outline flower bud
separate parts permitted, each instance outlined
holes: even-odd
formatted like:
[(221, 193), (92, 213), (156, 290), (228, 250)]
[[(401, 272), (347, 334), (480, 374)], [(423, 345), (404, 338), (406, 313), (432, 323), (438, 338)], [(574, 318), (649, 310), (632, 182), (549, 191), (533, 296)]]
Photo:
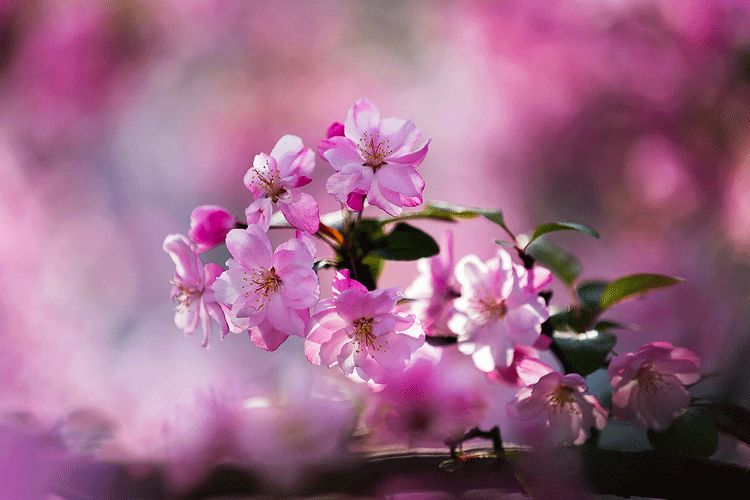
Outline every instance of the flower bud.
[(189, 237), (196, 245), (198, 252), (204, 252), (224, 242), (226, 236), (229, 231), (235, 227), (236, 223), (235, 218), (225, 209), (219, 206), (213, 205), (204, 205), (195, 208), (191, 214)]
[(334, 122), (329, 125), (325, 136), (329, 139), (336, 136), (344, 136), (344, 125), (339, 122)]

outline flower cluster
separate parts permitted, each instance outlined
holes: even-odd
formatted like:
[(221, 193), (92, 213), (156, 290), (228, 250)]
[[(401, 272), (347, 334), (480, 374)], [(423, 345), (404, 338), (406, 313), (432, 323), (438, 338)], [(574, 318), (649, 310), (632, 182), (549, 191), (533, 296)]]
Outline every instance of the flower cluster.
[[(213, 205), (200, 206), (191, 213), (189, 236), (169, 235), (163, 246), (176, 265), (171, 296), (176, 303), (175, 324), (187, 334), (203, 329), (203, 345), (208, 345), (215, 321), (222, 334), (247, 332), (254, 346), (273, 352), (291, 336), (303, 338), (305, 358), (312, 364), (338, 370), (372, 393), (362, 417), (362, 426), (415, 443), (447, 439), (458, 443), (465, 430), (489, 419), (495, 425), (502, 414), (513, 421), (523, 440), (539, 447), (583, 444), (611, 418), (630, 422), (636, 428), (663, 432), (692, 404), (687, 387), (699, 379), (700, 359), (692, 352), (664, 342), (652, 342), (631, 353), (613, 355), (614, 335), (606, 331), (615, 323), (597, 320), (610, 305), (652, 288), (678, 282), (661, 275), (636, 275), (615, 280), (605, 291), (601, 282), (583, 283), (576, 289), (560, 258), (534, 250), (540, 235), (557, 230), (574, 230), (598, 236), (588, 225), (549, 222), (536, 228), (531, 236), (516, 237), (498, 211), (432, 204), (419, 211), (403, 213), (403, 209), (423, 205), (424, 182), (417, 169), (426, 157), (430, 142), (411, 120), (383, 117), (372, 102), (360, 99), (351, 107), (344, 122), (333, 122), (317, 147), (319, 157), (333, 168), (325, 190), (342, 205), (340, 216), (320, 216), (318, 200), (301, 189), (312, 182), (316, 156), (297, 136), (283, 135), (270, 152), (256, 155), (243, 180), (254, 199), (244, 211), (246, 223), (239, 222), (227, 209)], [(441, 249), (428, 234), (403, 221), (415, 219), (455, 220), (482, 216), (495, 223), (509, 236), (487, 261), (471, 254), (455, 259), (453, 233), (446, 232)], [(377, 287), (377, 277), (385, 260), (418, 260), (418, 276), (407, 289)], [(586, 376), (595, 369), (607, 368), (613, 396), (608, 409), (589, 390)], [(553, 270), (579, 299), (565, 308), (550, 305)], [(223, 243), (231, 256), (223, 266), (201, 260), (207, 251)], [(517, 389), (513, 398), (499, 406), (489, 397), (493, 384)], [(295, 229), (294, 236), (273, 248), (270, 229)], [(318, 272), (334, 268), (330, 293), (322, 297)], [(331, 247), (333, 258), (318, 258), (316, 240)], [(367, 205), (380, 209), (389, 217), (371, 218), (362, 216)], [(460, 366), (464, 359), (478, 377), (466, 377)], [(594, 365), (582, 363), (597, 352)]]

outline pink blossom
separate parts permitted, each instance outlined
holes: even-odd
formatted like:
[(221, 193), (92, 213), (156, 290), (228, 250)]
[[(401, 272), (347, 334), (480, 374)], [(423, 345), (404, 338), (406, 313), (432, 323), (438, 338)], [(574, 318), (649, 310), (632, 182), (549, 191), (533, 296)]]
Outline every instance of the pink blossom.
[(585, 379), (577, 374), (562, 374), (537, 360), (529, 359), (519, 364), (519, 374), (527, 386), (520, 390), (513, 401), (509, 403), (507, 409), (509, 414), (520, 427), (522, 433), (528, 442), (536, 446), (558, 446), (574, 444), (581, 445), (589, 438), (591, 428), (602, 429), (606, 426), (608, 414), (595, 397), (589, 393)]
[(529, 288), (529, 278), (525, 269), (512, 263), (510, 255), (504, 249), (498, 249), (497, 256), (484, 263), (475, 255), (465, 256), (456, 266), (456, 277), (461, 286), (461, 296), (453, 303), (458, 314), (451, 317), (450, 328), (459, 335), (459, 350), (471, 356), (477, 368), (487, 373), (509, 365), (508, 351), (518, 344), (532, 346), (539, 340), (542, 324), (550, 315), (545, 301)]
[(227, 261), (228, 270), (219, 276), (213, 286), (217, 299), (231, 305), (231, 317), (247, 321), (251, 339), (256, 346), (272, 352), (291, 335), (303, 336), (310, 309), (319, 299), (319, 284), (317, 276), (312, 267), (313, 257), (305, 244), (301, 240), (291, 239), (273, 251), (268, 236), (260, 227), (251, 225), (245, 230), (235, 229), (229, 232), (226, 239), (227, 247), (233, 258)]
[(411, 446), (441, 445), (447, 437), (460, 437), (469, 427), (480, 425), (487, 402), (483, 390), (460, 372), (460, 368), (450, 360), (420, 357), (412, 361), (404, 372), (390, 374), (383, 389), (373, 395), (364, 416), (365, 423), (374, 432), (376, 441), (383, 441), (390, 437), (407, 442)]
[(338, 272), (333, 283), (333, 298), (319, 303), (313, 311), (305, 344), (306, 357), (314, 364), (330, 367), (336, 365), (346, 374), (355, 374), (364, 381), (384, 382), (389, 374), (402, 371), (410, 360), (412, 352), (424, 343), (424, 333), (413, 315), (404, 315), (396, 312), (397, 302), (401, 297), (400, 290), (396, 288), (369, 291), (360, 283), (349, 278), (348, 271)]
[(203, 252), (223, 243), (228, 232), (235, 227), (236, 223), (234, 216), (222, 207), (214, 205), (204, 205), (195, 208), (191, 214), (189, 237), (196, 245), (199, 252)]
[(692, 351), (682, 348), (677, 348), (668, 342), (653, 342), (640, 347), (636, 351), (616, 356), (609, 365), (608, 372), (613, 391), (612, 402), (612, 413), (614, 418), (631, 422), (636, 426), (643, 429), (664, 430), (669, 427), (672, 421), (683, 413), (690, 403), (691, 397), (685, 386), (696, 382), (700, 377), (700, 358)]
[(517, 345), (512, 350), (508, 350), (507, 354), (508, 360), (508, 367), (499, 367), (487, 374), (487, 378), (492, 381), (503, 382), (512, 385), (521, 386), (525, 385), (530, 371), (533, 377), (534, 370), (546, 365), (542, 361), (538, 359), (538, 351), (534, 347), (522, 345)]
[(174, 234), (167, 236), (163, 244), (163, 248), (169, 255), (176, 265), (176, 269), (172, 282), (173, 286), (171, 293), (172, 300), (176, 302), (175, 325), (189, 335), (193, 334), (200, 323), (203, 333), (202, 346), (207, 347), (213, 330), (212, 319), (219, 324), (222, 337), (226, 335), (230, 329), (225, 315), (228, 311), (224, 305), (217, 301), (211, 287), (223, 270), (219, 265), (210, 262), (204, 266), (189, 240), (183, 235)]
[(255, 223), (267, 230), (270, 223), (270, 218), (274, 203), (292, 226), (310, 233), (315, 233), (318, 229), (320, 220), (318, 204), (312, 196), (302, 192), (299, 188), (311, 182), (310, 176), (315, 165), (314, 151), (304, 147), (301, 138), (290, 135), (285, 135), (279, 139), (270, 154), (262, 153), (256, 155), (253, 164), (244, 177), (244, 183), (254, 196), (255, 200), (246, 211), (249, 223)]
[(455, 298), (459, 296), (458, 291), (459, 287), (454, 275), (454, 248), (452, 232), (446, 231), (440, 254), (428, 259), (420, 259), (417, 264), (419, 274), (415, 281), (405, 291), (407, 298), (415, 300), (410, 305), (410, 310), (415, 313), (422, 324), (427, 335), (452, 335), (448, 327), (448, 323), (453, 313), (452, 304)]
[(326, 187), (331, 195), (354, 210), (361, 210), (365, 196), (369, 203), (394, 216), (400, 214), (403, 208), (421, 205), (424, 182), (416, 169), (426, 157), (430, 140), (424, 137), (411, 120), (388, 118), (381, 119), (379, 109), (369, 100), (359, 99), (349, 111), (344, 126), (344, 135), (330, 137), (319, 144), (319, 152), (338, 172), (328, 179)]

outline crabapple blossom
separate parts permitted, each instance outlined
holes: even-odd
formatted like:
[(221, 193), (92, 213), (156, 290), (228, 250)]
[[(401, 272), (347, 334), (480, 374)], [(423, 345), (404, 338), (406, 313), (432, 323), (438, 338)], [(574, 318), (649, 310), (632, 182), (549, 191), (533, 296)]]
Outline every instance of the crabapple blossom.
[(560, 446), (573, 444), (578, 445), (583, 444), (589, 437), (591, 428), (602, 429), (606, 426), (608, 413), (594, 396), (589, 393), (585, 379), (578, 374), (562, 374), (541, 362), (532, 358), (527, 358), (519, 363), (518, 374), (526, 385), (507, 406), (508, 413), (519, 426), (522, 433), (529, 442), (536, 446)]
[[(445, 439), (451, 437), (460, 437), (468, 428), (479, 425), (487, 406), (486, 395), (480, 386), (461, 372), (459, 366), (442, 356), (438, 350), (437, 360), (424, 356), (416, 356), (403, 373), (390, 373), (382, 390), (374, 394), (364, 415), (364, 420), (367, 425), (380, 440), (390, 437), (405, 441), (414, 446), (442, 444)], [(419, 349), (418, 354), (430, 346), (426, 345)]]
[(227, 308), (216, 299), (211, 287), (223, 270), (219, 265), (210, 262), (204, 266), (190, 241), (184, 235), (173, 234), (166, 237), (163, 244), (164, 251), (168, 253), (176, 266), (176, 270), (172, 280), (171, 298), (176, 303), (175, 320), (175, 325), (189, 335), (193, 334), (200, 324), (203, 334), (202, 346), (207, 346), (213, 330), (212, 319), (218, 323), (223, 338), (231, 330), (226, 318)]
[(333, 285), (333, 298), (321, 301), (313, 310), (305, 345), (306, 356), (314, 365), (337, 366), (348, 375), (356, 374), (361, 380), (383, 383), (389, 374), (404, 370), (413, 353), (424, 341), (424, 333), (413, 315), (405, 315), (397, 312), (397, 303), (401, 296), (400, 289), (394, 288), (369, 291), (359, 282), (349, 278), (348, 270), (337, 272)]
[(613, 390), (612, 401), (612, 414), (614, 418), (627, 421), (640, 428), (661, 431), (669, 427), (672, 421), (683, 413), (690, 403), (691, 397), (685, 386), (696, 382), (700, 377), (700, 358), (693, 352), (687, 349), (675, 347), (669, 342), (660, 341), (643, 345), (634, 352), (619, 355), (612, 360), (608, 368), (608, 373)]
[(457, 312), (450, 320), (449, 327), (459, 335), (459, 350), (471, 356), (477, 368), (487, 373), (509, 365), (508, 353), (516, 344), (532, 346), (539, 340), (542, 324), (549, 316), (548, 308), (544, 300), (529, 288), (529, 279), (524, 268), (513, 264), (510, 256), (504, 249), (498, 249), (496, 257), (485, 262), (473, 255), (464, 257), (456, 266), (456, 277), (461, 287), (461, 297), (455, 300), (454, 305)]
[(223, 243), (228, 232), (236, 226), (236, 221), (233, 215), (222, 207), (214, 205), (203, 205), (196, 208), (191, 212), (189, 238), (194, 242), (198, 252), (203, 252)]
[(313, 258), (306, 244), (298, 239), (291, 239), (273, 251), (268, 236), (260, 227), (251, 225), (246, 230), (236, 229), (229, 232), (226, 239), (227, 247), (233, 258), (227, 261), (228, 270), (222, 273), (212, 287), (218, 299), (231, 306), (231, 318), (247, 321), (251, 339), (256, 346), (272, 352), (291, 335), (303, 336), (310, 309), (319, 299), (319, 285), (317, 276), (312, 268)]
[(245, 212), (249, 223), (255, 223), (268, 230), (274, 204), (278, 207), (286, 219), (292, 226), (310, 233), (316, 233), (320, 222), (318, 202), (310, 195), (302, 192), (299, 188), (311, 182), (310, 176), (315, 165), (314, 152), (310, 149), (304, 147), (301, 138), (291, 135), (285, 135), (279, 139), (270, 154), (262, 153), (255, 156), (252, 167), (248, 170), (244, 178), (244, 183), (256, 199)]
[[(427, 153), (430, 140), (414, 125), (413, 121), (395, 118), (381, 118), (378, 108), (369, 100), (359, 99), (350, 109), (344, 124), (344, 134), (332, 136), (321, 142), (318, 149), (320, 154), (337, 172), (327, 180), (326, 188), (329, 194), (355, 211), (362, 210), (365, 198), (371, 204), (394, 216), (400, 214), (403, 208), (421, 205), (424, 182), (416, 169), (423, 161)], [(330, 127), (328, 132), (336, 134), (341, 130)]]
[(415, 313), (422, 324), (426, 334), (431, 336), (451, 334), (448, 325), (449, 320), (453, 313), (452, 304), (455, 298), (459, 296), (458, 291), (459, 287), (454, 275), (454, 252), (453, 235), (451, 231), (446, 231), (440, 253), (433, 257), (426, 259), (420, 259), (417, 263), (419, 274), (415, 280), (405, 291), (407, 298), (415, 300), (410, 305), (410, 310)]

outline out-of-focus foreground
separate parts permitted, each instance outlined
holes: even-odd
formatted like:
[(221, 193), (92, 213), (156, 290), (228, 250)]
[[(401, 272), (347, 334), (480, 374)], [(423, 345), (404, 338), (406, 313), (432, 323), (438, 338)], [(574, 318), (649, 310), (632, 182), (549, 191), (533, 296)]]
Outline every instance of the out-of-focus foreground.
[[(654, 271), (686, 278), (685, 284), (620, 307), (618, 319), (641, 328), (621, 333), (618, 347), (625, 351), (657, 338), (672, 340), (701, 354), (705, 372), (718, 374), (706, 383), (728, 401), (748, 404), (750, 393), (750, 177), (750, 4), (744, 1), (633, 1), (341, 2), (0, 0), (0, 281), (0, 411), (0, 450), (17, 450), (0, 458), (1, 493), (30, 491), (56, 473), (57, 456), (73, 452), (102, 459), (168, 463), (175, 489), (193, 484), (210, 464), (230, 453), (292, 477), (297, 468), (320, 456), (336, 457), (336, 430), (353, 428), (361, 389), (307, 363), (295, 338), (273, 355), (255, 348), (245, 336), (232, 335), (205, 350), (175, 329), (168, 292), (173, 267), (160, 247), (166, 233), (185, 232), (192, 207), (217, 202), (240, 214), (251, 200), (241, 181), (255, 153), (269, 150), (280, 135), (293, 132), (313, 147), (358, 96), (377, 101), (385, 115), (412, 116), (432, 139), (429, 157), (419, 169), (427, 183), (425, 198), (502, 208), (513, 227), (523, 229), (550, 220), (576, 220), (598, 228), (600, 242), (565, 234), (555, 238), (582, 258), (586, 278)], [(455, 228), (456, 255), (474, 252), (487, 259), (494, 250), (495, 228), (473, 221)], [(514, 391), (494, 388), (482, 422), (503, 424), (501, 410)], [(416, 272), (412, 264), (388, 264), (383, 283), (407, 287)], [(723, 443), (720, 455), (748, 464), (750, 453), (735, 443)], [(331, 167), (319, 160), (311, 186), (321, 195)], [(461, 358), (454, 378), (465, 380), (466, 360)], [(278, 414), (264, 410), (272, 401), (284, 401)], [(444, 228), (432, 222), (423, 226), (438, 237)], [(339, 208), (330, 200), (323, 213)], [(237, 401), (248, 413), (237, 416)]]

